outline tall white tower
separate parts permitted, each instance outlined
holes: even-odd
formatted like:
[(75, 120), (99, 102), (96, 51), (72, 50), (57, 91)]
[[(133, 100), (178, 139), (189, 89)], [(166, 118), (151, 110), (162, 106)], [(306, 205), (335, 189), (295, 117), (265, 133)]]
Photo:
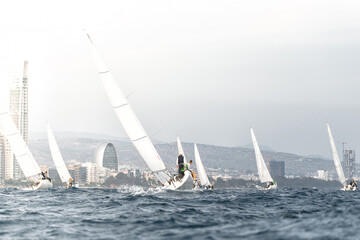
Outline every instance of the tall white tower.
[[(28, 74), (27, 69), (28, 63), (26, 60), (24, 63), (23, 75), (22, 79), (16, 76), (12, 81), (10, 87), (10, 99), (9, 110), (14, 122), (18, 128), (24, 139), (28, 145)], [(5, 158), (4, 164), (5, 172), (5, 179), (18, 179), (22, 177), (22, 173), (20, 168), (17, 162), (15, 157), (12, 152), (9, 144), (7, 140), (5, 140), (3, 149), (5, 154), (4, 158)]]

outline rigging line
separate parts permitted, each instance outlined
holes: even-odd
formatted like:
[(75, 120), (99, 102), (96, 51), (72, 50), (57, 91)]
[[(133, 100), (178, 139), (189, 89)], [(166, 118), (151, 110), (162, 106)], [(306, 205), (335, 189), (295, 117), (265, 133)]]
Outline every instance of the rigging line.
[(164, 129), (161, 128), (159, 129), (148, 138), (152, 138)]
[(127, 100), (137, 89), (134, 89), (131, 93), (130, 91), (130, 95), (129, 93), (126, 97)]

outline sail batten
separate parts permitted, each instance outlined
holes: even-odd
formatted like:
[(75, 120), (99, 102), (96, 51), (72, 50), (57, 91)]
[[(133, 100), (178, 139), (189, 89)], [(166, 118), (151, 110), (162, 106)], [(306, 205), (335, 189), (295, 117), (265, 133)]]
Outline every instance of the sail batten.
[(258, 144), (253, 130), (252, 127), (250, 130), (255, 153), (256, 163), (260, 180), (262, 183), (267, 182), (272, 182), (273, 180), (270, 174), (262, 155)]
[(14, 154), (19, 165), (25, 177), (27, 178), (36, 176), (41, 173), (40, 167), (39, 166), (32, 155), (20, 132), (17, 128), (9, 112), (4, 112), (0, 114), (0, 121), (2, 125), (3, 129), (3, 133), (9, 142), (11, 149)]
[(47, 124), (47, 130), (49, 145), (52, 157), (56, 168), (62, 182), (70, 183), (69, 182), (69, 178), (70, 180), (71, 176), (66, 166), (64, 161), (57, 143), (53, 133), (51, 129), (49, 124)]
[(346, 179), (343, 170), (338, 153), (336, 147), (332, 134), (330, 128), (329, 124), (327, 122), (327, 127), (329, 139), (330, 145), (331, 146), (334, 163), (339, 180), (345, 187), (346, 184)]
[(197, 144), (194, 144), (194, 152), (196, 165), (198, 172), (199, 177), (201, 185), (203, 186), (207, 186), (211, 185), (207, 175), (201, 159), (197, 146)]
[(170, 179), (170, 175), (158, 153), (137, 117), (120, 88), (107, 67), (98, 54), (94, 45), (88, 34), (87, 34), (89, 38), (93, 55), (98, 71), (98, 75), (104, 87), (108, 97), (115, 112), (126, 133), (141, 156), (151, 170), (162, 184), (166, 185)]

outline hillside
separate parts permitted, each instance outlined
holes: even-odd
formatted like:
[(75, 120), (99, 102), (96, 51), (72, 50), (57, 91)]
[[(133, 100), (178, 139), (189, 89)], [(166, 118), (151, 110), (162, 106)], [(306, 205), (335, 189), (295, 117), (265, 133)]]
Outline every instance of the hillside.
[[(217, 168), (233, 170), (237, 171), (242, 174), (256, 172), (255, 158), (253, 150), (249, 148), (241, 147), (225, 147), (201, 144), (197, 144), (203, 161), (206, 168)], [(307, 176), (314, 173), (319, 169), (334, 172), (333, 162), (327, 159), (316, 157), (308, 157), (300, 156), (295, 154), (269, 151), (262, 151), (265, 161), (272, 160), (285, 161), (286, 171), (286, 175), (303, 176)], [(94, 161), (94, 156), (97, 145), (104, 140), (88, 138), (63, 137), (57, 139), (59, 147), (66, 162), (73, 160), (80, 162), (90, 162)], [(120, 164), (138, 168), (146, 168), (146, 165), (131, 143), (114, 139), (112, 142), (116, 148)], [(41, 165), (53, 166), (47, 140), (45, 139), (31, 139), (29, 146), (35, 157)], [(154, 144), (157, 150), (164, 161), (166, 166), (170, 168), (175, 166), (175, 162), (177, 155), (176, 143)], [(193, 143), (183, 143), (184, 150), (188, 159), (193, 159)]]

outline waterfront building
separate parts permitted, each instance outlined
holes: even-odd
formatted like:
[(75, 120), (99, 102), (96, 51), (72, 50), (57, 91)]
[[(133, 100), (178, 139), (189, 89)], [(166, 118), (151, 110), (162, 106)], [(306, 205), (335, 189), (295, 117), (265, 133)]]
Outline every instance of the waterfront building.
[(96, 163), (88, 163), (87, 166), (87, 184), (96, 183), (104, 183), (106, 179), (110, 176), (110, 171), (112, 171), (108, 168), (101, 167)]
[(88, 163), (87, 166), (87, 184), (94, 183), (98, 183), (99, 181), (99, 166), (95, 163)]
[(111, 173), (112, 170), (111, 170), (107, 168), (100, 167), (99, 171), (99, 175), (98, 180), (100, 184), (101, 182), (101, 184), (105, 182), (112, 174)]
[(270, 173), (272, 177), (278, 177), (276, 176), (285, 177), (285, 162), (283, 161), (275, 161), (271, 160), (270, 163)]
[(355, 174), (355, 162), (356, 164), (355, 157), (355, 150), (346, 148), (344, 151), (344, 156), (343, 161), (344, 159), (343, 165), (344, 163), (345, 177), (348, 179), (353, 179)]
[(318, 170), (317, 173), (317, 178), (323, 180), (328, 181), (329, 179), (329, 172), (327, 171), (322, 170)]
[(79, 163), (77, 163), (68, 166), (68, 171), (69, 169), (70, 174), (75, 181), (75, 183), (80, 184), (78, 185), (83, 185), (87, 184), (87, 165)]
[(60, 177), (56, 168), (49, 168), (48, 175), (52, 180), (53, 181), (59, 183), (61, 183), (61, 181)]
[(0, 132), (0, 184), (3, 184), (5, 179), (5, 153), (4, 144), (1, 143), (4, 141), (4, 137), (3, 137)]
[[(72, 170), (68, 169), (70, 175), (72, 179), (75, 179), (75, 170)], [(76, 182), (76, 181), (75, 180), (75, 182)]]
[(95, 161), (98, 165), (98, 166), (110, 169), (110, 170), (114, 170), (118, 171), (118, 163), (117, 154), (114, 145), (111, 143), (101, 142), (98, 146), (95, 153)]

